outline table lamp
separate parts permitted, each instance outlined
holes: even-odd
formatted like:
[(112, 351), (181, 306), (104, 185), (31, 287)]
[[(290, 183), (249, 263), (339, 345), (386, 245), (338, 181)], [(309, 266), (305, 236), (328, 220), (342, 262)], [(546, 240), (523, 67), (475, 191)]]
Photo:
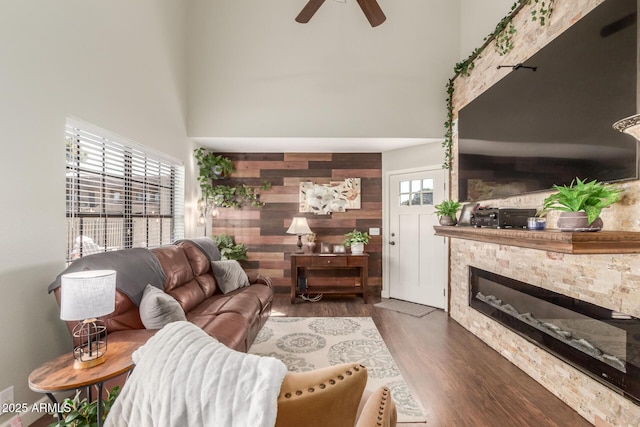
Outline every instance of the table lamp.
[(115, 308), (116, 270), (88, 270), (62, 275), (61, 280), (61, 300), (60, 319), (67, 321), (82, 321), (75, 326), (72, 332), (74, 344), (73, 354), (74, 358), (74, 369), (85, 369), (104, 363), (107, 349), (107, 337), (106, 326), (96, 318), (112, 313)]
[(291, 234), (297, 234), (298, 238), (297, 245), (297, 249), (295, 253), (303, 253), (301, 236), (312, 233), (310, 228), (305, 217), (294, 217), (290, 226), (286, 233)]

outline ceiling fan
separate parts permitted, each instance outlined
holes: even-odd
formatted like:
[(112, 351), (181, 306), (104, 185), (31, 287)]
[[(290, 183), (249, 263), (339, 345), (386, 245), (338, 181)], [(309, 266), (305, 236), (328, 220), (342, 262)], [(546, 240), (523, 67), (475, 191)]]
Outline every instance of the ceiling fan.
[[(365, 16), (373, 28), (381, 24), (386, 20), (386, 16), (384, 14), (377, 1), (378, 0), (357, 0), (357, 1)], [(324, 2), (326, 0), (309, 0), (302, 10), (295, 19), (298, 23), (307, 23), (313, 16)]]

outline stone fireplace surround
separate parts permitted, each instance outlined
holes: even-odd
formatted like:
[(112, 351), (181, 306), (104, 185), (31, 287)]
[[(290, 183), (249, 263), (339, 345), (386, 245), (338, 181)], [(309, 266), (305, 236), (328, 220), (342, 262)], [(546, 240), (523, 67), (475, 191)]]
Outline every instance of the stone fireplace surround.
[(640, 313), (640, 260), (638, 254), (612, 255), (573, 255), (451, 238), (450, 243), (451, 304), (450, 309), (451, 317), (477, 336), (565, 402), (593, 424), (604, 426), (636, 426), (640, 417), (640, 407), (494, 321), (469, 307), (469, 265), (566, 295), (638, 317)]
[[(449, 238), (450, 256), (450, 313), (451, 317), (560, 398), (586, 419), (597, 426), (636, 426), (640, 417), (640, 407), (624, 397), (570, 366), (489, 318), (469, 307), (469, 265), (640, 318), (640, 254), (567, 254), (549, 250), (518, 247), (507, 244)], [(544, 28), (528, 19), (531, 13), (530, 7), (526, 5), (514, 19), (517, 29), (513, 42), (515, 47), (507, 56), (499, 56), (491, 44), (483, 52), (470, 76), (456, 78), (453, 98), (454, 118), (457, 111), (505, 75), (506, 71), (496, 69), (496, 65), (506, 62), (521, 63), (604, 0), (585, 0), (578, 3), (571, 0), (555, 0), (553, 16)], [(621, 183), (625, 190), (623, 201), (602, 212), (606, 230), (640, 231), (640, 180)], [(484, 205), (496, 207), (541, 207), (543, 199), (550, 193), (535, 193), (506, 199), (479, 201)], [(457, 199), (457, 139), (454, 135), (452, 157), (454, 161), (451, 177), (451, 198)], [(558, 214), (551, 213), (548, 217), (548, 227), (555, 228)]]

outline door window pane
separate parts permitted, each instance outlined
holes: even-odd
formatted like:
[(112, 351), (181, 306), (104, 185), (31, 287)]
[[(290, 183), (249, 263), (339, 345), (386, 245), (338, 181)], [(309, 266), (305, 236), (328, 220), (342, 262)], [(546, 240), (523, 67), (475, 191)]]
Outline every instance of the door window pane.
[(433, 179), (423, 178), (425, 179), (420, 179), (401, 181), (400, 184), (400, 206), (422, 206), (433, 205)]

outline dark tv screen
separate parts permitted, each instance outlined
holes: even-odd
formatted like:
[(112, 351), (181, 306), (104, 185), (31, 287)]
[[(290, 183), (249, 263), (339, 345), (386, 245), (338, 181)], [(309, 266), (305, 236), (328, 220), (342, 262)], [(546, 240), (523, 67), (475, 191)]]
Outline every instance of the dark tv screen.
[(550, 189), (554, 185), (568, 185), (576, 177), (610, 182), (638, 178), (637, 141), (632, 136), (613, 130), (612, 125), (618, 120), (636, 114), (637, 60), (637, 0), (607, 0), (597, 7), (516, 69), (511, 68), (509, 74), (461, 109), (458, 118), (459, 199), (465, 201), (485, 200)]

